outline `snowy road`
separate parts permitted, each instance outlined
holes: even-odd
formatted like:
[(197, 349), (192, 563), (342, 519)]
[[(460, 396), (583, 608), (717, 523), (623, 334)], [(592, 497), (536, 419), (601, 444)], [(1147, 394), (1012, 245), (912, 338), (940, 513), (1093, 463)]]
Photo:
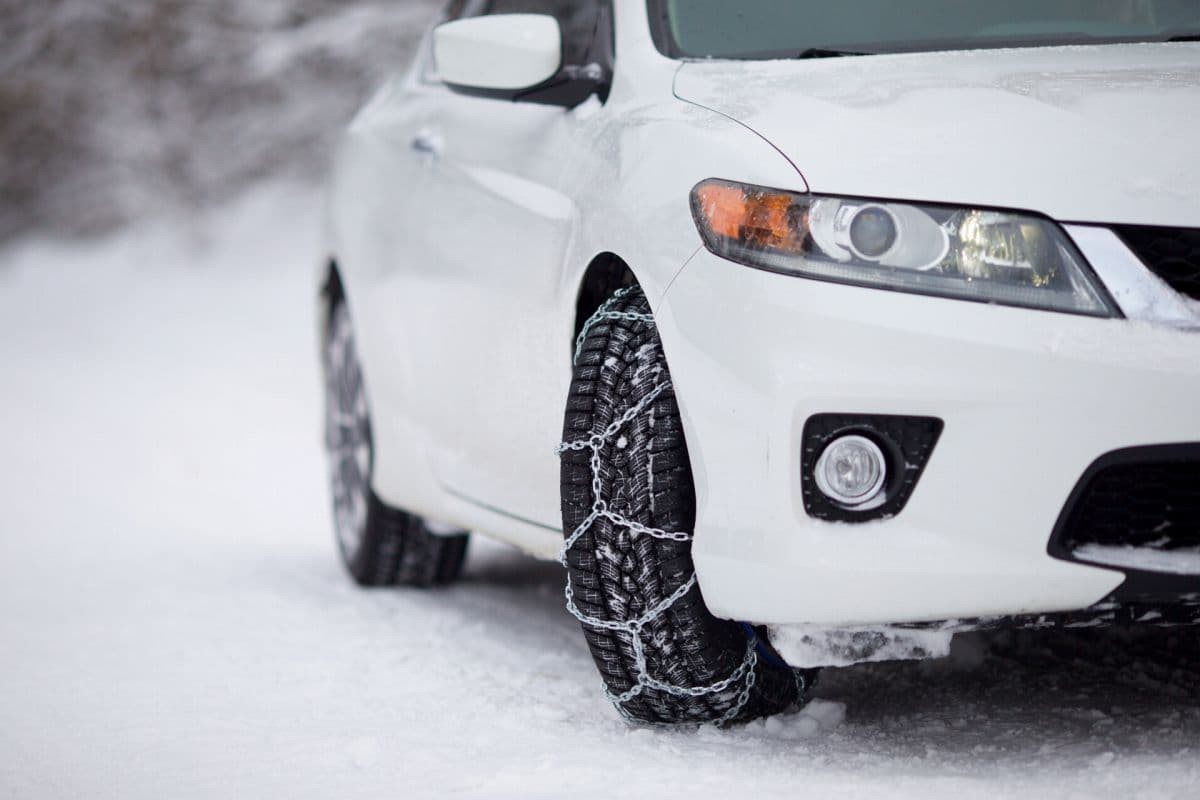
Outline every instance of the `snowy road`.
[(577, 626), (562, 609), (559, 569), (476, 540), (464, 582), (446, 591), (356, 591), (335, 563), (320, 457), (309, 263), (315, 252), (317, 204), (309, 191), (275, 189), (208, 220), (142, 230), (87, 247), (28, 242), (0, 254), (0, 413), (5, 429), (0, 491), (0, 796), (21, 798), (364, 797), (967, 797), (1193, 798), (1200, 795), (1200, 636), (1195, 633), (990, 635), (959, 641), (950, 660), (922, 665), (881, 665), (826, 672), (815, 711), (733, 731), (665, 732), (628, 729), (606, 704)]

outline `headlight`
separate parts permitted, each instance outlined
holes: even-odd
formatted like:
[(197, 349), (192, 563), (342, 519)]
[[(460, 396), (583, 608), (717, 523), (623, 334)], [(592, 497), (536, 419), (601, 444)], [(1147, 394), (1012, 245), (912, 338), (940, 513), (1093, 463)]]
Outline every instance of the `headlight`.
[(1116, 308), (1067, 236), (1052, 222), (1032, 215), (1002, 211), (807, 195), (717, 180), (705, 180), (692, 191), (692, 211), (707, 249), (724, 258), (754, 267), (823, 280), (930, 295), (1099, 316), (1116, 316)]

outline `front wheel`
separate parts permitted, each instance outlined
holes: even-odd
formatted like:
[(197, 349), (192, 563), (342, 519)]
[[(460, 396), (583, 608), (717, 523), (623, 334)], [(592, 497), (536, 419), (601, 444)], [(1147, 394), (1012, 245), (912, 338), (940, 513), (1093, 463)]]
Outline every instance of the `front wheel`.
[(636, 286), (617, 291), (586, 324), (579, 339), (564, 426), (561, 469), (561, 494), (570, 610), (578, 618), (611, 699), (625, 716), (637, 722), (665, 724), (739, 722), (783, 711), (802, 700), (811, 673), (792, 672), (767, 645), (764, 632), (736, 622), (716, 618), (706, 609), (691, 557), (691, 534), (695, 520), (695, 491), (679, 410), (659, 337), (646, 298)]

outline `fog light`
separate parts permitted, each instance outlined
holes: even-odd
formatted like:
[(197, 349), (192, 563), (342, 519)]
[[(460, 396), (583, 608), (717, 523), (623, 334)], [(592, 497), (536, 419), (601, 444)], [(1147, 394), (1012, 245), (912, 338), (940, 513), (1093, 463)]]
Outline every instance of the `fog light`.
[(881, 501), (887, 473), (886, 460), (880, 448), (868, 438), (857, 435), (847, 435), (839, 438), (830, 443), (821, 454), (815, 467), (815, 479), (818, 489), (826, 496), (836, 502), (849, 507), (863, 507), (875, 501)]

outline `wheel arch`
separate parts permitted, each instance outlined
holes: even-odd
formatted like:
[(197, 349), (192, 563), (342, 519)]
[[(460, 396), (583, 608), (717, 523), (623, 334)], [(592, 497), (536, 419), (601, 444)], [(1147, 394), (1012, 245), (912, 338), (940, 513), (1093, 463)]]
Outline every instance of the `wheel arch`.
[(594, 256), (580, 278), (577, 289), (571, 342), (573, 346), (585, 323), (614, 291), (627, 286), (642, 285), (626, 260), (612, 251), (604, 251)]
[(413, 385), (410, 366), (403, 354), (405, 348), (392, 346), (377, 326), (379, 303), (371, 301), (372, 284), (364, 282), (356, 264), (351, 268), (337, 252), (330, 252), (317, 272), (316, 297), (319, 336), (323, 336), (328, 327), (332, 312), (338, 303), (346, 304), (354, 324), (354, 333), (363, 370), (368, 405), (372, 415), (374, 462), (371, 490), (388, 506), (439, 519), (445, 518), (441, 508), (442, 493), (431, 472), (424, 454), (427, 443), (419, 426), (411, 420), (403, 387)]

